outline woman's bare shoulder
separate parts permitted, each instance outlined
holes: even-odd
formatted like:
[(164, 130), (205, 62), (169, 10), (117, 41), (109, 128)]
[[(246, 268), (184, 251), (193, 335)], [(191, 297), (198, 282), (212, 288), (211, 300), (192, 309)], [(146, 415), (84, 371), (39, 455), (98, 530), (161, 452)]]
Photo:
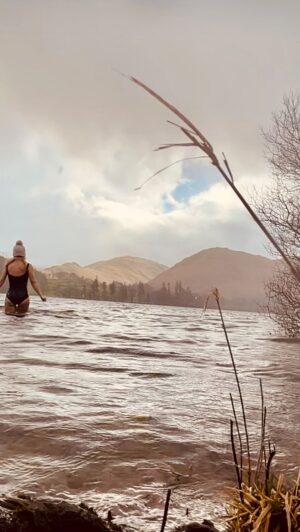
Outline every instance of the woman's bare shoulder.
[(8, 258), (5, 263), (5, 267), (6, 267), (15, 261), (16, 260), (12, 257), (10, 258)]
[(26, 269), (28, 272), (30, 276), (30, 279), (34, 279), (35, 277), (35, 273), (34, 268), (31, 263), (27, 263)]

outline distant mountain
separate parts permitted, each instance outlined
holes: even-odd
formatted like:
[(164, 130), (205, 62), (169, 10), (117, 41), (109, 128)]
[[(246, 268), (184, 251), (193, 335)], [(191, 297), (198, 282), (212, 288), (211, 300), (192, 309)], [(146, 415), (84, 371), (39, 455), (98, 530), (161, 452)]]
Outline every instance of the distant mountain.
[(83, 267), (73, 262), (55, 266), (44, 269), (43, 272), (47, 277), (57, 279), (68, 274), (71, 274), (88, 279), (93, 280), (97, 277), (99, 282), (105, 282), (110, 283), (114, 281), (130, 284), (138, 282), (147, 283), (168, 268), (167, 267), (154, 261), (136, 257), (124, 256), (94, 263)]
[(84, 267), (74, 262), (68, 262), (60, 265), (57, 265), (43, 269), (43, 273), (49, 278), (60, 278), (60, 277), (73, 274), (74, 275), (88, 279), (93, 280), (99, 275), (97, 271), (92, 269), (88, 267)]
[(211, 248), (199, 252), (183, 260), (160, 274), (150, 282), (151, 287), (158, 290), (164, 284), (174, 290), (176, 283), (180, 281), (183, 287), (189, 287), (191, 291), (204, 297), (209, 294), (212, 288), (217, 287), (220, 291), (224, 308), (243, 310), (258, 310), (266, 303), (265, 294), (265, 283), (271, 279), (277, 262), (262, 256), (232, 250), (225, 248)]

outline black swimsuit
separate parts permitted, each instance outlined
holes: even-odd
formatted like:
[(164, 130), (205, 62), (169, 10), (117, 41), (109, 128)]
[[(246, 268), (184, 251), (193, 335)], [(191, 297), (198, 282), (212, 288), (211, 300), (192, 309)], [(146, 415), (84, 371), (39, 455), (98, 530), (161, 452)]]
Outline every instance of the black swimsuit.
[(14, 276), (10, 274), (7, 269), (7, 272), (9, 280), (9, 289), (7, 293), (7, 298), (15, 305), (19, 305), (28, 298), (27, 284), (28, 282), (28, 272), (29, 264), (27, 264), (25, 273), (20, 276)]

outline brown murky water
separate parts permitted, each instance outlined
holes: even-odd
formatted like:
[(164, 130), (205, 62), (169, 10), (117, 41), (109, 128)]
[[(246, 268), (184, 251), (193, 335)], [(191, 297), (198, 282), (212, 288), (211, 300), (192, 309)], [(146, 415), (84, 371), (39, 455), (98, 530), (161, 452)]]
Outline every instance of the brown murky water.
[[(190, 509), (190, 520), (220, 513), (220, 502), (234, 478), (229, 443), (230, 391), (237, 397), (233, 372), (217, 312), (209, 311), (205, 314), (196, 309), (132, 305), (102, 302), (50, 299), (45, 305), (32, 297), (32, 310), (26, 318), (20, 319), (0, 314), (1, 367), (0, 450), (0, 470), (1, 492), (23, 491), (85, 501), (104, 512), (109, 509), (125, 523), (128, 516), (130, 523), (147, 530), (157, 530), (157, 522), (161, 517), (167, 487), (173, 487), (169, 523), (183, 521), (186, 507)], [(294, 475), (300, 461), (300, 416), (299, 407), (300, 385), (300, 344), (276, 339), (271, 321), (259, 315), (250, 313), (224, 312), (242, 384), (253, 442), (257, 441), (259, 434), (259, 378), (263, 379), (268, 415), (268, 430), (277, 445), (277, 469), (287, 468)]]

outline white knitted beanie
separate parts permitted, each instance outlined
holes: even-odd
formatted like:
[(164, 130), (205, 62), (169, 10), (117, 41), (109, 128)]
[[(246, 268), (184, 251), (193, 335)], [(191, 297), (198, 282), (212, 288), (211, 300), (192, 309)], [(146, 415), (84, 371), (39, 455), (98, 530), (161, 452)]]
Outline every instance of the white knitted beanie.
[(25, 258), (26, 255), (25, 248), (22, 241), (21, 240), (17, 240), (15, 245), (13, 249), (13, 257), (20, 257)]

